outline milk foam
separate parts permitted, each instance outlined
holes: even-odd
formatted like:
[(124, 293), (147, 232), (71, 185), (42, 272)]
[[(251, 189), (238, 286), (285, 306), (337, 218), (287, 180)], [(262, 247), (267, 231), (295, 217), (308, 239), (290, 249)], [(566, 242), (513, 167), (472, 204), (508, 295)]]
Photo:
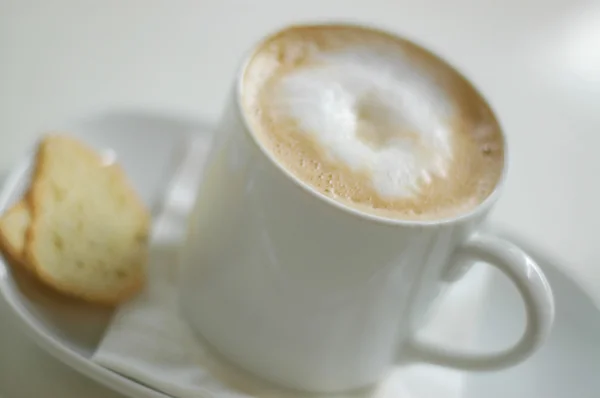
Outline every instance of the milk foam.
[(265, 40), (252, 56), (245, 68), (241, 96), (244, 114), (253, 134), (262, 146), (273, 155), (278, 163), (312, 188), (345, 206), (386, 218), (430, 220), (455, 216), (475, 207), (492, 193), (502, 174), (504, 162), (504, 147), (502, 133), (492, 111), (473, 87), (449, 66), (425, 50), (405, 40), (380, 32), (354, 26), (319, 25), (290, 27)]
[(423, 77), (416, 74), (414, 67), (407, 66), (401, 55), (379, 52), (376, 48), (362, 47), (349, 47), (336, 52), (316, 54), (310, 63), (287, 73), (278, 80), (273, 88), (271, 104), (276, 105), (276, 113), (293, 118), (299, 124), (301, 132), (311, 135), (331, 161), (341, 162), (354, 171), (367, 173), (377, 193), (383, 197), (394, 198), (410, 198), (418, 195), (435, 176), (445, 178), (449, 170), (453, 155), (452, 134), (448, 127), (451, 109), (440, 93)]

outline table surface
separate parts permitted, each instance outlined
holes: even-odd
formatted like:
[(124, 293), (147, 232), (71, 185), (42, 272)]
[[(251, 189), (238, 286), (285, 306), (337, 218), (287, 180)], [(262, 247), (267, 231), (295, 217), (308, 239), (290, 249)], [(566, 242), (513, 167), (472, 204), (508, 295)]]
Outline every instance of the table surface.
[[(264, 34), (291, 21), (341, 19), (375, 24), (407, 36), (440, 54), (471, 78), (493, 105), (508, 135), (511, 165), (504, 194), (492, 216), (492, 220), (520, 233), (568, 264), (568, 273), (597, 295), (593, 298), (600, 304), (600, 255), (594, 248), (596, 227), (600, 222), (600, 185), (595, 173), (600, 171), (600, 51), (600, 1), (567, 0), (507, 0), (495, 3), (472, 0), (439, 1), (375, 0), (231, 1), (142, 0), (90, 2), (55, 0), (51, 2), (4, 0), (0, 5), (0, 177), (43, 131), (56, 129), (80, 119), (115, 110), (144, 110), (207, 121), (216, 120), (243, 53)], [(0, 367), (4, 369), (8, 351), (16, 354), (9, 371), (0, 373), (0, 392), (10, 397), (37, 396), (36, 392), (54, 392), (46, 396), (109, 397), (105, 390), (55, 362), (25, 339), (11, 323), (9, 311), (0, 303), (2, 331)], [(49, 378), (24, 380), (32, 369)], [(60, 387), (57, 379), (69, 385)]]

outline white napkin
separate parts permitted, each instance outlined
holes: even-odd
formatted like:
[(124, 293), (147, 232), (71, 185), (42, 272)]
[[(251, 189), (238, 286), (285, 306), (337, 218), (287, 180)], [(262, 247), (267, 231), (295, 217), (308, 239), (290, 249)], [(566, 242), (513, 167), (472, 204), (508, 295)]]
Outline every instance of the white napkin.
[[(185, 232), (187, 214), (192, 204), (209, 144), (207, 138), (199, 137), (188, 148), (181, 164), (165, 196), (162, 212), (155, 219), (152, 232), (148, 287), (140, 296), (119, 308), (93, 358), (98, 364), (176, 398), (207, 397), (220, 397), (301, 398), (306, 394), (286, 390), (256, 379), (215, 356), (192, 332), (179, 315), (177, 300), (177, 250)], [(486, 270), (476, 266), (459, 282), (454, 285), (423, 332), (425, 338), (463, 348), (471, 341), (477, 328), (477, 320), (488, 275)], [(453, 398), (461, 396), (464, 374), (448, 369), (421, 364), (393, 368), (379, 385), (359, 391), (338, 395), (346, 397), (383, 398)]]

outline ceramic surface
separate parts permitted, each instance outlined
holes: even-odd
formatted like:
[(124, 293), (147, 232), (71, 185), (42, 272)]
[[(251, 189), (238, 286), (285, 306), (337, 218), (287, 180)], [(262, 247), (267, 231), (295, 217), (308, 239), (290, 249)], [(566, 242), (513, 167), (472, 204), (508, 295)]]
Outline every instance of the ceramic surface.
[[(354, 209), (321, 193), (286, 169), (263, 144), (246, 119), (243, 104), (243, 66), (234, 81), (232, 93), (217, 124), (204, 175), (190, 220), (187, 241), (183, 248), (180, 303), (184, 316), (193, 328), (226, 358), (258, 376), (289, 388), (312, 392), (332, 392), (353, 390), (373, 383), (398, 362), (425, 362), (474, 371), (504, 368), (523, 361), (543, 343), (552, 325), (553, 304), (551, 291), (542, 273), (526, 254), (509, 242), (481, 232), (479, 227), (503, 192), (504, 177), (497, 183), (494, 190), (483, 202), (463, 214), (437, 220), (403, 220), (383, 217)], [(415, 337), (430, 308), (456, 277), (472, 260), (486, 262), (506, 273), (519, 288), (527, 309), (527, 328), (522, 338), (502, 352), (473, 355), (445, 345), (430, 345)], [(402, 42), (403, 66), (411, 75), (434, 82), (444, 79), (447, 85), (436, 86), (449, 106), (469, 124), (505, 137), (488, 105), (467, 80), (444, 61), (407, 42)], [(510, 153), (506, 148), (504, 172), (509, 166)]]

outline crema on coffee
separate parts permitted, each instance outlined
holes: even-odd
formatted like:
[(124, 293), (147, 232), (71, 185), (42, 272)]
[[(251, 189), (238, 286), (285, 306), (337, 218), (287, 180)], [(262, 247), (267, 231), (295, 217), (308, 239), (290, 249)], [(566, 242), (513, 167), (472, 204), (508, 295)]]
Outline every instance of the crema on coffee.
[(502, 133), (489, 108), (483, 106), (479, 95), (463, 77), (429, 52), (405, 40), (371, 29), (344, 25), (293, 26), (270, 37), (260, 45), (251, 57), (244, 71), (241, 90), (243, 112), (256, 139), (280, 164), (297, 178), (328, 197), (360, 211), (390, 218), (432, 220), (456, 216), (477, 206), (491, 194), (501, 176), (504, 162), (504, 151)]

